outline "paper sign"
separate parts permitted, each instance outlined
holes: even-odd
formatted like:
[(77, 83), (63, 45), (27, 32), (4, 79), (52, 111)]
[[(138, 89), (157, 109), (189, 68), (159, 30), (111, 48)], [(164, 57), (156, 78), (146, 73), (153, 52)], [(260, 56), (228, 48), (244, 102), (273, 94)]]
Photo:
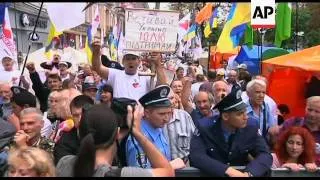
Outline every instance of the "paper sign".
[(178, 27), (179, 17), (179, 12), (167, 11), (148, 10), (140, 9), (126, 9), (125, 18), (125, 45), (124, 49), (130, 51), (141, 51), (164, 52), (171, 52), (175, 51), (176, 47)]

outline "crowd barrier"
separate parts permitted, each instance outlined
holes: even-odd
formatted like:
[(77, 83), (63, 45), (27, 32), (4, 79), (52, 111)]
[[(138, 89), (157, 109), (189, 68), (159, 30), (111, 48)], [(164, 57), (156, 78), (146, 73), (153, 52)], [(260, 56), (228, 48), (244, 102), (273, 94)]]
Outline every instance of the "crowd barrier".
[[(316, 172), (312, 173), (306, 171), (305, 168), (301, 168), (299, 172), (293, 172), (286, 168), (278, 168), (276, 169), (271, 169), (271, 177), (320, 177), (320, 168), (318, 168), (318, 170)], [(176, 170), (176, 177), (203, 177), (207, 176), (206, 174), (202, 173), (199, 169), (192, 167), (187, 167), (183, 169)], [(240, 166), (238, 167), (233, 167), (239, 170), (241, 170), (245, 168), (245, 167)]]

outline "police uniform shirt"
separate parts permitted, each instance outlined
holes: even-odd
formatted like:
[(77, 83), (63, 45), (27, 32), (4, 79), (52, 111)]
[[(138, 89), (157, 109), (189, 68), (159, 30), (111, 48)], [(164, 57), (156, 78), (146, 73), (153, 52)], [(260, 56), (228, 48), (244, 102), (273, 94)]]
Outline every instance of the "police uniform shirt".
[[(235, 129), (234, 133), (228, 130), (223, 125), (220, 115), (213, 125), (204, 127), (199, 125), (198, 133), (193, 136), (191, 140), (190, 151), (190, 163), (192, 166), (197, 168), (207, 175), (214, 176), (218, 176), (222, 177), (227, 175), (225, 173), (229, 166), (246, 166), (245, 171), (249, 172), (254, 176), (262, 176), (269, 171), (272, 164), (272, 157), (265, 141), (258, 133), (256, 127), (252, 126), (247, 126), (243, 128)], [(241, 90), (236, 90), (225, 97), (214, 107), (219, 109), (220, 113), (242, 111), (248, 106), (241, 100)], [(249, 155), (254, 156), (254, 160), (248, 159)]]
[[(170, 161), (171, 159), (169, 143), (164, 135), (162, 128), (153, 128), (150, 123), (146, 120), (142, 120), (141, 123), (141, 129), (143, 134), (155, 145), (157, 149), (159, 149), (162, 154)], [(150, 162), (147, 158), (142, 148), (139, 144), (135, 138), (133, 138), (135, 143), (139, 150), (139, 152), (138, 152), (133, 143), (131, 136), (129, 136), (127, 140), (126, 147), (126, 151), (127, 165), (129, 166), (133, 166), (140, 167), (139, 163), (139, 159), (140, 159), (142, 164), (141, 164), (143, 168), (151, 168), (151, 166)]]

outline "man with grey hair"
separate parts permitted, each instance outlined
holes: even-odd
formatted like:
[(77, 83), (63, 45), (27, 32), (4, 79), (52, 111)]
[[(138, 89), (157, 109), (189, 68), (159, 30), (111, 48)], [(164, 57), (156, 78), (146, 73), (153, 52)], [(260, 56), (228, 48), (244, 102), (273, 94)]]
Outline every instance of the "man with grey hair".
[(237, 71), (233, 70), (230, 70), (228, 74), (227, 75), (227, 81), (230, 89), (234, 88), (232, 87), (235, 86), (239, 86), (240, 88), (240, 84), (239, 84), (237, 79), (238, 77), (237, 78), (238, 74)]
[(270, 108), (266, 104), (264, 100), (264, 99), (266, 92), (266, 83), (263, 81), (258, 79), (254, 79), (247, 84), (246, 92), (247, 92), (249, 99), (248, 99), (244, 102), (248, 105), (247, 109), (248, 121), (248, 125), (252, 125), (257, 127), (259, 131), (260, 134), (266, 139), (267, 139), (268, 130), (273, 127), (277, 125), (277, 121), (276, 120), (272, 114)]
[(20, 130), (18, 130), (14, 137), (14, 145), (19, 148), (28, 146), (37, 147), (41, 149), (45, 150), (52, 155), (52, 154), (54, 147), (54, 142), (49, 139), (46, 138), (41, 136), (41, 130), (44, 124), (42, 112), (39, 109), (31, 107), (30, 108), (26, 108), (21, 111), (20, 114)]
[[(278, 114), (277, 112), (278, 108), (276, 103), (271, 97), (266, 94), (265, 93), (264, 100), (264, 101), (269, 108), (272, 114), (274, 119), (277, 121), (278, 121)], [(266, 78), (260, 75), (256, 75), (258, 76), (254, 76), (253, 79), (259, 79), (265, 82), (268, 87), (268, 82)], [(244, 91), (241, 96), (244, 101), (247, 101), (249, 98), (246, 91)]]
[(229, 88), (227, 82), (223, 80), (219, 80), (221, 81), (217, 81), (213, 83), (212, 91), (211, 93), (213, 94), (214, 100), (214, 105), (218, 104), (222, 99), (230, 93), (231, 88)]
[(1, 82), (0, 85), (0, 96), (1, 100), (0, 107), (0, 116), (3, 120), (8, 121), (10, 121), (10, 118), (9, 118), (12, 113), (12, 107), (11, 103), (12, 93), (10, 87), (11, 89), (11, 85), (9, 83)]

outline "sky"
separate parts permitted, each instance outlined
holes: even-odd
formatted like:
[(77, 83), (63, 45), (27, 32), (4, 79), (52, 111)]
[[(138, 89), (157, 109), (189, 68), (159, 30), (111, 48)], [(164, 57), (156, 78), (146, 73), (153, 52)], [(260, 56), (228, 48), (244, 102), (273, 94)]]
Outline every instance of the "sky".
[[(163, 2), (161, 2), (160, 5), (160, 10), (169, 10), (169, 3)], [(154, 9), (155, 5), (155, 1), (154, 3), (148, 3), (150, 9)]]

